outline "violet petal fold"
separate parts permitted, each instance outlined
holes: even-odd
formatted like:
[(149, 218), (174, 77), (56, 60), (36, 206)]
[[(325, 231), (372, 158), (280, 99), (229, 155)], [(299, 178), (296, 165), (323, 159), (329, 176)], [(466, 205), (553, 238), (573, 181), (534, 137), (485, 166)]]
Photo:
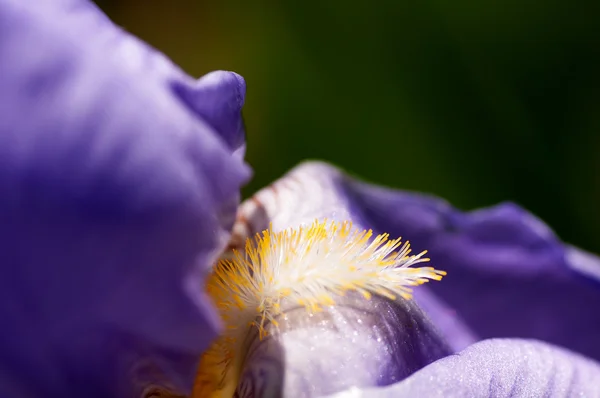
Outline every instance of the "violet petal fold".
[(360, 390), (353, 389), (328, 397), (335, 398), (438, 397), (463, 397), (467, 396), (480, 397), (490, 396), (499, 397), (544, 397), (567, 396), (595, 397), (600, 396), (600, 364), (570, 351), (537, 341), (514, 339), (490, 339), (475, 344), (460, 353), (440, 360), (417, 372), (404, 381), (385, 388)]
[[(185, 390), (191, 387), (196, 360), (217, 331), (219, 323), (202, 290), (202, 279), (228, 240), (239, 200), (239, 189), (251, 173), (238, 154), (244, 143), (240, 110), (244, 95), (244, 81), (234, 73), (220, 72), (210, 75), (210, 84), (190, 78), (155, 50), (117, 28), (90, 1), (64, 0), (58, 2), (9, 0), (0, 3), (0, 192), (0, 251), (2, 259), (0, 282), (3, 293), (0, 309), (3, 326), (0, 354), (3, 377), (0, 396), (131, 396), (131, 380), (165, 379)], [(193, 105), (181, 93), (191, 93), (202, 101)]]

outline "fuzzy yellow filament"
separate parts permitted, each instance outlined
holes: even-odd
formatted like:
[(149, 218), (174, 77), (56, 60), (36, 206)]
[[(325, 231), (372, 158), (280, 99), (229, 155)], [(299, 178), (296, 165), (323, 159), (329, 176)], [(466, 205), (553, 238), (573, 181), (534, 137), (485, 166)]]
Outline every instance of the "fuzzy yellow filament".
[(415, 264), (429, 261), (424, 252), (411, 256), (409, 242), (402, 243), (400, 239), (390, 240), (388, 233), (373, 237), (372, 230), (355, 230), (350, 222), (316, 221), (311, 225), (279, 232), (267, 230), (246, 242), (245, 253), (234, 252), (232, 259), (219, 261), (207, 282), (206, 290), (213, 300), (225, 324), (225, 330), (202, 357), (193, 393), (193, 397), (232, 397), (237, 385), (244, 358), (242, 346), (250, 328), (257, 327), (260, 339), (266, 335), (265, 326), (267, 322), (277, 326), (276, 318), (281, 315), (284, 308), (291, 305), (302, 305), (310, 312), (319, 311), (322, 306), (335, 305), (335, 298), (349, 291), (357, 291), (369, 300), (372, 294), (378, 294), (391, 300), (411, 298), (411, 287), (433, 280), (440, 280), (445, 273), (430, 267), (412, 268)]

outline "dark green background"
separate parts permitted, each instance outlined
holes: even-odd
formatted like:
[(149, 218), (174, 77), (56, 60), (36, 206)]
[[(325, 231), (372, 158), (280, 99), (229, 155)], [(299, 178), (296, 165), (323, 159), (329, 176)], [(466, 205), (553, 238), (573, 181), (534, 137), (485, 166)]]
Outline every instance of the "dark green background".
[(97, 1), (115, 22), (163, 51), (190, 74), (198, 76), (215, 69), (235, 70), (246, 78), (248, 87), (245, 115), (248, 132), (248, 160), (255, 170), (255, 177), (245, 193), (250, 193), (276, 178), (304, 158), (321, 158), (335, 163), (376, 183), (437, 194), (465, 210), (511, 200), (519, 203), (548, 222), (563, 239), (600, 253), (600, 177), (600, 1), (518, 0), (474, 1), (459, 0), (297, 1), (233, 1), (101, 0)]

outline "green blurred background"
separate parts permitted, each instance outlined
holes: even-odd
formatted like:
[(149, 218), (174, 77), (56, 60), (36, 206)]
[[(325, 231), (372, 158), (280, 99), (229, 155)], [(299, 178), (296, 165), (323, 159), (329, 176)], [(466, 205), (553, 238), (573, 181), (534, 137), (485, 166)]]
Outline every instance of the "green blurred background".
[(440, 195), (463, 210), (486, 206), (505, 200), (515, 201), (547, 221), (563, 239), (600, 253), (600, 177), (600, 2), (592, 0), (503, 0), (481, 1), (408, 0), (236, 1), (100, 0), (96, 1), (115, 22), (164, 52), (196, 78), (214, 69), (233, 70), (245, 76), (248, 86), (245, 113), (248, 135), (247, 159), (256, 172), (253, 182), (246, 188), (246, 195), (271, 182), (304, 158), (320, 158), (337, 164), (375, 183)]

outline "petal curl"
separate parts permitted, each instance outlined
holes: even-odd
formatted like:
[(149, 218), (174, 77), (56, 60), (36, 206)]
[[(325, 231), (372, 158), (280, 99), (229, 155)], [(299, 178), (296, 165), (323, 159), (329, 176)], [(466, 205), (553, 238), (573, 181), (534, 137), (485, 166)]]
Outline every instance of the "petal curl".
[(210, 123), (225, 141), (231, 150), (243, 156), (245, 149), (245, 139), (244, 124), (241, 115), (245, 94), (245, 80), (239, 75), (231, 72), (215, 71), (202, 77), (192, 87), (188, 84), (177, 84), (175, 88), (181, 98), (205, 120)]
[[(194, 361), (168, 361), (164, 358), (197, 358), (217, 332), (218, 320), (203, 294), (201, 280), (228, 240), (239, 200), (239, 188), (249, 178), (250, 170), (234, 152), (244, 145), (240, 110), (245, 88), (241, 77), (224, 71), (210, 76), (212, 84), (190, 78), (159, 53), (113, 25), (89, 0), (35, 1), (6, 0), (0, 4), (0, 189), (0, 251), (2, 259), (0, 282), (4, 297), (0, 309), (4, 327), (0, 352), (10, 368), (11, 379), (45, 396), (132, 396), (123, 384), (132, 380), (120, 360), (145, 353), (162, 358), (161, 372), (175, 363), (187, 363), (182, 388), (191, 387)], [(200, 106), (193, 106), (181, 95), (184, 90), (202, 99)]]
[(528, 397), (551, 396), (584, 396), (594, 397), (600, 395), (600, 388), (597, 382), (600, 378), (600, 365), (596, 362), (567, 350), (537, 341), (514, 339), (491, 339), (477, 343), (460, 353), (440, 360), (417, 372), (404, 381), (385, 388), (361, 390), (357, 388), (333, 395), (328, 398), (354, 398), (419, 397), (512, 396)]

